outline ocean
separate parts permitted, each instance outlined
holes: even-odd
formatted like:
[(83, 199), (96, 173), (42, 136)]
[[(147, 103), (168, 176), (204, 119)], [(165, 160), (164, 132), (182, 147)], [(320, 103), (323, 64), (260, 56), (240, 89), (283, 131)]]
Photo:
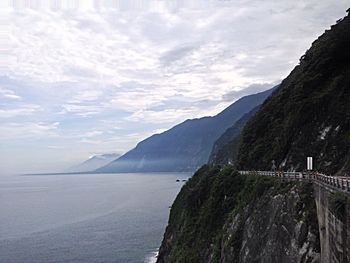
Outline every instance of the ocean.
[[(184, 183), (182, 180), (189, 178), (191, 174), (185, 173), (158, 173), (154, 174), (98, 174), (32, 175), (0, 176), (0, 263), (61, 263), (65, 262), (84, 263), (143, 263), (154, 262), (157, 250), (160, 245), (169, 215), (169, 208)], [(180, 182), (175, 181), (180, 178)]]

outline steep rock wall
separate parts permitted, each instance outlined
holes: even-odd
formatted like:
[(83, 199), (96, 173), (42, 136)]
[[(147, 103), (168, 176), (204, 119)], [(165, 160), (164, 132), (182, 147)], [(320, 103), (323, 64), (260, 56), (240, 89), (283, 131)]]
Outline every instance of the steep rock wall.
[(319, 225), (321, 252), (321, 263), (327, 263), (329, 262), (336, 263), (350, 262), (350, 201), (348, 196), (344, 194), (335, 193), (330, 189), (315, 183), (314, 186), (314, 192), (317, 209), (317, 214)]
[[(309, 184), (291, 184), (285, 192), (276, 193), (270, 196), (266, 195), (262, 196), (258, 202), (251, 204), (241, 213), (228, 220), (225, 226), (222, 247), (223, 262), (227, 263), (232, 262), (259, 262), (263, 263), (284, 262), (318, 262), (319, 258), (319, 244), (315, 206), (311, 197), (308, 193), (311, 187)], [(237, 235), (241, 235), (242, 242), (238, 255), (235, 259), (230, 252), (230, 243), (232, 238), (235, 239)]]

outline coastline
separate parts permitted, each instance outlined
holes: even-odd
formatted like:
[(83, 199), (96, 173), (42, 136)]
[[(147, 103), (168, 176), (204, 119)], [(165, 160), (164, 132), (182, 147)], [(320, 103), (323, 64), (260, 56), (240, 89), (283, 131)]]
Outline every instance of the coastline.
[(156, 263), (158, 255), (158, 251), (159, 253), (158, 249), (157, 251), (151, 252), (150, 255), (147, 256), (144, 262), (145, 263)]

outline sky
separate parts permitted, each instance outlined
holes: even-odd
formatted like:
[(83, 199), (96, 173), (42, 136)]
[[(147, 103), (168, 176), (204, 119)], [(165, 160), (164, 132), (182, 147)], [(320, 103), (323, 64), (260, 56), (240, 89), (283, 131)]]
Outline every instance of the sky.
[(51, 0), (13, 0), (0, 3), (0, 174), (61, 171), (96, 154), (116, 152), (123, 153), (131, 149), (141, 140), (155, 133), (159, 133), (187, 119), (215, 115), (240, 97), (267, 89), (279, 83), (298, 63), (300, 58), (311, 45), (313, 41), (340, 18), (344, 17), (349, 6), (348, 0), (302, 0), (128, 0), (101, 1), (95, 0)]

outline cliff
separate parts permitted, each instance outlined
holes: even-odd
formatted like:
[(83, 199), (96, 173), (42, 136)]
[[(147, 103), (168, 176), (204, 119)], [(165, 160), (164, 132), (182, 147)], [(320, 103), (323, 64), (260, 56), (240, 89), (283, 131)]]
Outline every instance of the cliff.
[(219, 167), (204, 166), (198, 171), (194, 175), (183, 188), (177, 197), (171, 209), (169, 223), (159, 252), (158, 263), (185, 262), (253, 262), (279, 263), (288, 262), (318, 262), (320, 249), (316, 208), (313, 198), (313, 189), (311, 184), (292, 182), (284, 182), (278, 179), (239, 175), (230, 166), (223, 169)]
[(334, 193), (331, 189), (327, 189), (321, 185), (315, 183), (314, 188), (314, 195), (316, 203), (320, 234), (321, 254), (321, 262), (326, 262), (339, 263), (350, 262), (350, 195), (340, 192)]

